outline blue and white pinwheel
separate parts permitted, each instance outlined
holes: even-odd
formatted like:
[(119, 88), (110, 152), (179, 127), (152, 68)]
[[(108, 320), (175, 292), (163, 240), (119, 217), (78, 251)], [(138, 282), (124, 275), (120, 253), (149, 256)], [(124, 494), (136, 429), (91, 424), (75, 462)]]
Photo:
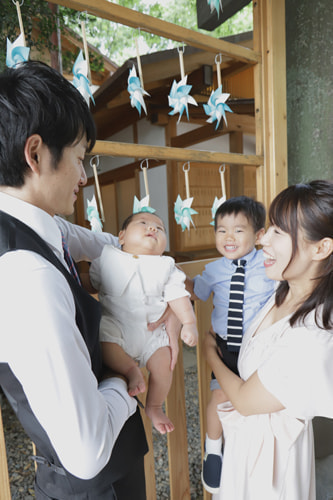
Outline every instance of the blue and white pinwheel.
[(219, 125), (222, 118), (223, 118), (227, 127), (226, 111), (233, 113), (232, 111), (225, 101), (229, 98), (230, 94), (222, 92), (222, 84), (216, 90), (211, 93), (208, 103), (203, 105), (205, 113), (209, 116), (208, 123), (212, 123), (215, 121), (217, 122), (215, 129), (217, 129)]
[(168, 98), (169, 106), (173, 108), (173, 110), (169, 112), (169, 115), (174, 115), (179, 112), (179, 116), (178, 123), (181, 118), (184, 111), (186, 111), (187, 119), (189, 119), (188, 104), (192, 104), (197, 106), (197, 102), (193, 97), (189, 95), (192, 86), (187, 84), (187, 74), (177, 83), (174, 79)]
[(87, 213), (88, 219), (91, 225), (91, 230), (94, 232), (98, 232), (98, 233), (102, 232), (102, 223), (99, 214), (96, 201), (95, 194), (91, 200), (87, 200)]
[(210, 223), (210, 225), (214, 226), (215, 224), (215, 218), (216, 212), (220, 205), (226, 201), (226, 196), (222, 196), (222, 197), (218, 199), (219, 198), (215, 197), (211, 210), (212, 218), (213, 219)]
[(222, 5), (222, 1), (220, 0), (207, 0), (207, 3), (209, 7), (210, 5), (211, 14), (215, 9), (217, 13), (217, 15), (219, 18), (220, 8), (222, 13), (223, 10)]
[(146, 195), (144, 198), (139, 201), (137, 197), (135, 195), (134, 198), (133, 209), (133, 213), (146, 212), (152, 213), (156, 212), (156, 210), (149, 206), (149, 195)]
[(7, 67), (14, 68), (18, 65), (24, 62), (28, 61), (29, 56), (30, 48), (24, 46), (24, 35), (21, 33), (12, 44), (7, 37), (7, 44), (6, 63)]
[(192, 197), (182, 200), (179, 194), (175, 203), (174, 209), (175, 217), (177, 224), (181, 225), (183, 232), (186, 228), (190, 230), (190, 223), (195, 227), (192, 219), (192, 215), (199, 213), (190, 207), (194, 198)]
[(149, 96), (149, 93), (142, 88), (140, 79), (137, 75), (135, 66), (133, 66), (129, 73), (128, 81), (128, 85), (127, 89), (130, 95), (131, 105), (133, 108), (135, 107), (141, 116), (141, 109), (143, 108), (146, 114), (147, 114), (146, 106), (144, 100), (144, 95)]
[(88, 74), (88, 65), (86, 61), (83, 56), (82, 49), (80, 52), (73, 66), (72, 72), (74, 76), (73, 80), (73, 84), (79, 91), (86, 101), (89, 106), (89, 99), (91, 99), (95, 105), (95, 102), (92, 93), (89, 80), (87, 76)]

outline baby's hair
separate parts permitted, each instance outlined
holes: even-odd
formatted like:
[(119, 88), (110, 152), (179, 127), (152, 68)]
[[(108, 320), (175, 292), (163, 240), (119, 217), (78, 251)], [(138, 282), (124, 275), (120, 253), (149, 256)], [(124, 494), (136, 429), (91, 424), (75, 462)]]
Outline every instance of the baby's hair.
[(256, 232), (265, 227), (266, 212), (265, 208), (263, 204), (249, 197), (245, 196), (239, 196), (237, 197), (233, 197), (227, 200), (219, 206), (216, 212), (215, 217), (214, 225), (216, 231), (219, 219), (227, 215), (242, 213), (247, 219), (252, 226), (255, 232)]
[[(121, 230), (126, 230), (129, 224), (131, 223), (135, 216), (139, 215), (143, 213), (148, 213), (146, 212), (137, 212), (129, 215), (123, 222)], [(153, 213), (157, 218), (161, 220), (163, 227), (165, 228), (164, 222), (163, 221), (160, 216), (155, 213)]]

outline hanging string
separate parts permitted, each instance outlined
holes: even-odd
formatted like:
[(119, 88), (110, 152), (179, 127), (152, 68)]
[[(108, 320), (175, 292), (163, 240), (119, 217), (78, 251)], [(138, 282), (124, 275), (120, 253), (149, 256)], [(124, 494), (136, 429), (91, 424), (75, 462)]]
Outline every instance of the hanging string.
[(102, 200), (100, 186), (98, 177), (97, 168), (99, 165), (99, 155), (92, 157), (90, 161), (90, 166), (91, 166), (93, 170), (96, 188), (101, 214), (101, 219), (104, 223), (105, 221), (104, 210)]
[(181, 75), (181, 79), (183, 79), (185, 76), (184, 61), (184, 57), (183, 55), (185, 51), (185, 49), (184, 45), (181, 47), (179, 47), (177, 48), (179, 56), (180, 70)]
[[(147, 174), (148, 166), (148, 159), (144, 159), (146, 160), (142, 160), (141, 164), (140, 162), (140, 167), (143, 173), (144, 182), (145, 188), (145, 192), (146, 196), (149, 196), (149, 191)], [(143, 166), (143, 163), (146, 162), (146, 166)]]
[(221, 73), (221, 71), (222, 55), (221, 53), (216, 56), (215, 55), (215, 60), (217, 75), (217, 80), (218, 86), (219, 88), (222, 84)]
[[(86, 19), (84, 20), (80, 19), (81, 28), (82, 34), (83, 43), (85, 56), (85, 59), (87, 63), (87, 76), (90, 83), (91, 81), (91, 72), (89, 58), (88, 45), (87, 41), (85, 23), (86, 23)], [(86, 13), (86, 17), (87, 15), (87, 11)]]
[[(189, 181), (189, 180), (190, 162), (186, 162), (183, 166), (183, 171), (185, 175), (185, 182), (186, 194), (186, 198), (190, 198)], [(187, 167), (185, 170), (185, 165), (187, 165)]]
[[(139, 76), (141, 84), (141, 87), (144, 88), (143, 75), (141, 61), (139, 48), (139, 44), (138, 37), (135, 38), (136, 52), (137, 61)], [(139, 29), (139, 37), (140, 35), (140, 27)]]
[(225, 178), (224, 174), (225, 172), (225, 164), (224, 164), (219, 167), (220, 178), (221, 180), (222, 197), (224, 197), (226, 198)]
[(17, 12), (18, 18), (19, 23), (20, 31), (23, 37), (23, 45), (25, 48), (26, 44), (24, 30), (20, 7), (23, 5), (24, 1), (24, 0), (20, 3), (17, 1), (12, 0), (13, 4), (16, 5)]

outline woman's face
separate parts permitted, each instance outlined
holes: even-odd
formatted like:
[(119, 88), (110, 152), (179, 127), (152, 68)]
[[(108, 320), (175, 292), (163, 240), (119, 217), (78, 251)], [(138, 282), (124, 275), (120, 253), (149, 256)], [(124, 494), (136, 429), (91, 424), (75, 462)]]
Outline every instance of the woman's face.
[(315, 243), (307, 241), (303, 230), (299, 230), (298, 235), (297, 248), (296, 253), (291, 262), (292, 250), (292, 240), (290, 235), (273, 224), (261, 239), (265, 259), (264, 264), (266, 273), (269, 278), (280, 281), (285, 279), (289, 282), (313, 279), (316, 275), (318, 262), (313, 260), (315, 248)]

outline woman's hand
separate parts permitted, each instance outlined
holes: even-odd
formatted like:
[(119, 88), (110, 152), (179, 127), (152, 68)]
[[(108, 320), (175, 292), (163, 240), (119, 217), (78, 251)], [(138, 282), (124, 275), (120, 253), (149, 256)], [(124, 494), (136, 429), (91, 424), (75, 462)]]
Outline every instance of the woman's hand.
[(221, 363), (221, 358), (222, 356), (218, 354), (217, 346), (216, 341), (216, 334), (210, 330), (208, 331), (207, 331), (203, 337), (202, 345), (204, 354), (207, 362), (212, 368), (212, 364), (218, 359)]

